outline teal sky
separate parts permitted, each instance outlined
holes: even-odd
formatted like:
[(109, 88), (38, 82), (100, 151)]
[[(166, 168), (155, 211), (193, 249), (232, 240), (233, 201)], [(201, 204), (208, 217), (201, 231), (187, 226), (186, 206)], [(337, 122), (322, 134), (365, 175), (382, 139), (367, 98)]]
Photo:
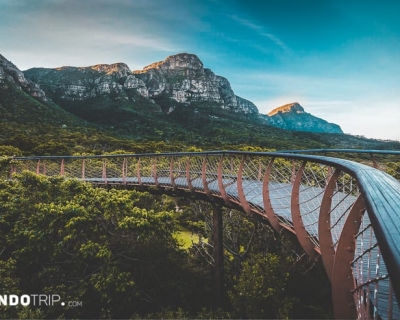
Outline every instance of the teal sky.
[(274, 108), (290, 102), (299, 102), (309, 113), (340, 125), (345, 133), (381, 139), (400, 139), (400, 0), (275, 0), (32, 0), (0, 0), (0, 53), (23, 70), (33, 67), (86, 66), (102, 63), (124, 62), (133, 70), (140, 69), (151, 63), (165, 59), (168, 55), (184, 52), (197, 54), (206, 67), (227, 78), (236, 94), (255, 103), (261, 113), (267, 113)]

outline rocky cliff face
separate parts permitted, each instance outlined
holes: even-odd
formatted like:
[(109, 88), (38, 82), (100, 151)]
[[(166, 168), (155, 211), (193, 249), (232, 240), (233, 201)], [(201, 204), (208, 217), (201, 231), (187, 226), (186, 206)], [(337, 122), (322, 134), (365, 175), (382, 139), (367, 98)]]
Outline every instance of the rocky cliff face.
[(38, 85), (25, 77), (23, 72), (20, 71), (16, 66), (1, 55), (0, 56), (0, 118), (2, 122), (0, 135), (4, 137), (15, 134), (15, 132), (21, 131), (25, 125), (28, 131), (32, 128), (40, 128), (41, 131), (44, 126), (52, 125), (58, 128), (63, 126), (78, 125), (87, 125), (82, 120), (65, 111), (53, 102)]
[(305, 112), (303, 107), (296, 102), (279, 107), (275, 109), (268, 113), (268, 116), (265, 117), (266, 121), (271, 125), (288, 130), (312, 132), (339, 133), (344, 133), (338, 125), (328, 122), (322, 119)]
[(63, 67), (54, 69), (38, 68), (30, 69), (24, 72), (26, 77), (39, 84), (48, 95), (59, 100), (80, 101), (106, 94), (112, 94), (113, 98), (128, 100), (130, 95), (127, 91), (134, 90), (143, 97), (153, 99), (163, 96), (183, 104), (190, 104), (196, 102), (206, 102), (217, 104), (222, 108), (242, 113), (258, 113), (257, 107), (251, 102), (235, 95), (227, 79), (216, 75), (211, 70), (203, 68), (203, 64), (196, 55), (184, 53), (171, 56), (160, 62), (154, 63), (139, 71), (132, 72), (125, 63), (117, 63), (109, 65), (103, 64), (86, 67)]
[(46, 102), (47, 98), (44, 91), (40, 89), (40, 87), (35, 83), (25, 78), (24, 74), (12, 63), (6, 59), (0, 54), (0, 87), (4, 89), (11, 85), (16, 88), (27, 93), (33, 97), (41, 101)]
[(167, 57), (164, 61), (154, 63), (138, 71), (134, 72), (135, 76), (140, 79), (146, 84), (150, 98), (155, 98), (163, 94), (180, 103), (189, 104), (193, 102), (210, 102), (218, 104), (224, 109), (228, 109), (236, 112), (257, 114), (259, 109), (251, 102), (235, 95), (231, 87), (229, 82), (226, 78), (216, 75), (209, 69), (204, 69), (203, 64), (197, 56), (193, 54), (183, 53)]
[(27, 77), (41, 86), (49, 95), (58, 99), (67, 100), (84, 100), (105, 94), (112, 94), (122, 99), (127, 99), (126, 89), (134, 89), (144, 96), (148, 96), (148, 92), (144, 83), (133, 75), (127, 65), (123, 63), (116, 63), (110, 65), (102, 64), (86, 67), (62, 67), (54, 69), (40, 68), (33, 68), (24, 72)]
[[(258, 116), (270, 125), (288, 130), (316, 132), (343, 133), (339, 126), (313, 116), (305, 111), (298, 103), (289, 104), (275, 109), (267, 115), (260, 115), (257, 108), (252, 102), (235, 95), (228, 80), (215, 74), (209, 69), (205, 68), (201, 60), (195, 54), (182, 53), (166, 57), (165, 60), (148, 65), (141, 70), (131, 71), (125, 63), (102, 64), (86, 67), (62, 67), (53, 69), (39, 68), (30, 69), (22, 73), (13, 65), (5, 59), (0, 59), (0, 85), (5, 78), (19, 84), (22, 89), (39, 98), (46, 99), (46, 95), (68, 111), (80, 116), (85, 116), (85, 112), (93, 114), (98, 109), (108, 110), (107, 117), (111, 116), (118, 110), (128, 110), (141, 113), (158, 113), (162, 110), (173, 117), (183, 112), (197, 112), (195, 108), (201, 104), (204, 115), (222, 116), (228, 112), (234, 115), (248, 114)], [(194, 105), (194, 109), (186, 108)], [(85, 118), (88, 122), (92, 118)]]

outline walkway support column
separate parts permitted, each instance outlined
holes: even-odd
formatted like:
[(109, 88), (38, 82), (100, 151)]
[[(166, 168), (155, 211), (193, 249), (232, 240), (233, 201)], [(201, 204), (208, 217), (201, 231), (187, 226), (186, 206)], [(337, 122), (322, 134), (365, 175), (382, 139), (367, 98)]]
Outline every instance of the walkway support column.
[(223, 255), (223, 226), (222, 211), (221, 207), (216, 205), (217, 204), (212, 204), (213, 212), (213, 228), (212, 233), (213, 247), (214, 269), (214, 280), (215, 292), (216, 304), (221, 305), (223, 300), (224, 286), (224, 278)]

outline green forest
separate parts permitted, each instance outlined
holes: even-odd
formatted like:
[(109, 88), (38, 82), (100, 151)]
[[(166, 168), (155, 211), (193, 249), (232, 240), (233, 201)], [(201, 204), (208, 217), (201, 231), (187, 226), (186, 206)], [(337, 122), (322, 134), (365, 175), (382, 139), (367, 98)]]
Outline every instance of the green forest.
[[(77, 104), (60, 107), (52, 102), (42, 103), (16, 87), (0, 87), (0, 214), (0, 294), (31, 295), (58, 295), (66, 305), (16, 306), (0, 306), (0, 318), (43, 319), (90, 319), (101, 318), (116, 319), (231, 318), (328, 319), (333, 317), (329, 282), (320, 260), (310, 260), (290, 233), (274, 231), (266, 220), (249, 216), (232, 208), (221, 208), (223, 217), (224, 269), (222, 290), (216, 290), (214, 271), (212, 226), (213, 204), (194, 198), (178, 198), (136, 190), (113, 188), (99, 188), (77, 180), (58, 177), (51, 178), (29, 172), (20, 173), (9, 179), (10, 163), (15, 156), (130, 154), (219, 150), (268, 151), (295, 149), (339, 148), (400, 150), (400, 142), (375, 140), (343, 134), (323, 134), (289, 131), (271, 127), (246, 114), (235, 114), (208, 103), (194, 103), (189, 106), (175, 105), (174, 113), (165, 113), (172, 101), (162, 96), (153, 103), (142, 101), (139, 108), (123, 105), (111, 95)], [(398, 179), (400, 174), (400, 163), (392, 155), (373, 158)], [(371, 155), (335, 154), (371, 165)]]
[(55, 155), (100, 154), (121, 150), (128, 153), (166, 152), (212, 150), (238, 150), (263, 151), (297, 149), (340, 148), (390, 150), (400, 150), (400, 142), (379, 140), (345, 134), (319, 133), (289, 131), (269, 126), (255, 116), (232, 112), (222, 109), (218, 105), (202, 102), (185, 105), (174, 102), (176, 106), (174, 112), (167, 114), (161, 111), (169, 107), (173, 100), (162, 96), (151, 103), (138, 95), (134, 107), (110, 96), (106, 95), (80, 102), (68, 103), (64, 101), (63, 108), (50, 101), (46, 104), (40, 102), (21, 90), (10, 85), (6, 89), (0, 86), (0, 112), (1, 116), (0, 137), (0, 155), (16, 156), (21, 155)]
[[(76, 180), (65, 180), (61, 177), (51, 178), (25, 172), (11, 181), (0, 181), (0, 221), (1, 273), (0, 292), (18, 294), (59, 294), (64, 301), (82, 302), (79, 307), (55, 305), (38, 307), (8, 306), (1, 309), (1, 318), (125, 318), (328, 318), (332, 317), (329, 282), (319, 261), (310, 261), (289, 234), (278, 234), (264, 221), (257, 220), (232, 209), (223, 209), (225, 270), (223, 295), (219, 300), (215, 297), (212, 254), (212, 241), (209, 225), (213, 209), (209, 203), (196, 200), (175, 199), (132, 190), (98, 188)], [(182, 229), (191, 234), (190, 245), (182, 236)], [(177, 203), (182, 210), (175, 211)]]
[[(15, 306), (1, 306), (0, 312), (1, 318), (38, 319), (93, 319), (97, 318), (120, 319), (208, 319), (212, 318), (235, 319), (329, 319), (333, 317), (331, 301), (331, 288), (320, 259), (312, 260), (306, 255), (293, 234), (283, 231), (278, 233), (261, 217), (252, 217), (231, 208), (217, 207), (222, 211), (224, 255), (223, 287), (220, 293), (215, 276), (215, 261), (213, 255), (213, 213), (215, 204), (193, 197), (174, 197), (141, 190), (116, 187), (101, 188), (78, 180), (61, 177), (48, 177), (27, 171), (15, 175), (11, 181), (7, 178), (12, 157), (0, 157), (0, 169), (3, 178), (0, 182), (0, 278), (0, 292), (18, 295), (58, 295), (66, 304)], [(386, 162), (387, 172), (400, 179), (400, 162)]]

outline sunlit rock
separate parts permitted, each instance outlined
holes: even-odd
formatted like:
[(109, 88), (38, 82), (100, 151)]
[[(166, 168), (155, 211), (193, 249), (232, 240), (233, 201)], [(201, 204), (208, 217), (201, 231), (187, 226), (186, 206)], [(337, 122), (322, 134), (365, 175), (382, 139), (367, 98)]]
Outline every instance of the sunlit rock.
[(304, 108), (296, 102), (295, 103), (287, 104), (283, 106), (273, 109), (264, 119), (271, 125), (288, 130), (314, 132), (339, 133), (343, 133), (342, 129), (337, 125), (326, 121), (320, 118), (314, 116), (304, 111)]

